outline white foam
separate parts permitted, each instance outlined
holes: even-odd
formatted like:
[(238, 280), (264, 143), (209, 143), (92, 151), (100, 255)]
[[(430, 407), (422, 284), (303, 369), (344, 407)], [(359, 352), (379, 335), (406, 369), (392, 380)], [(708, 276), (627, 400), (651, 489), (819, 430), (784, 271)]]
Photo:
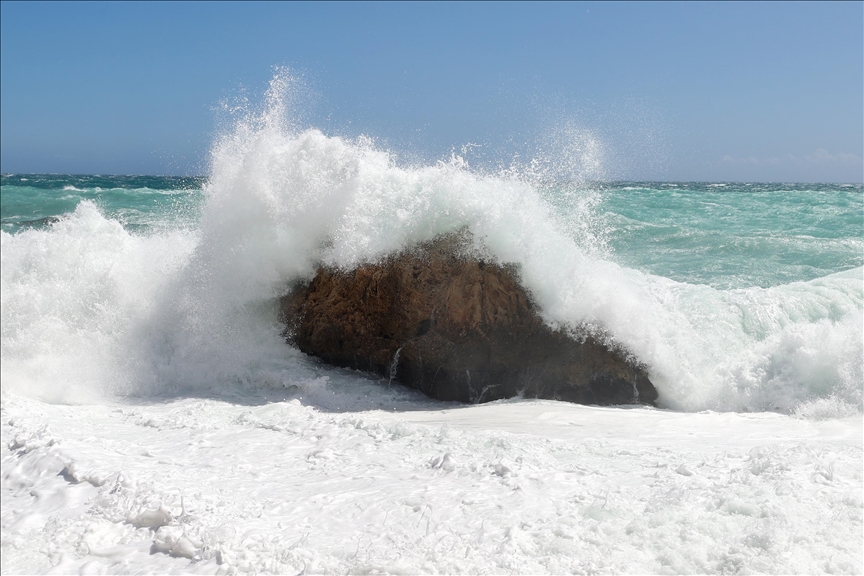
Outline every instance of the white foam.
[(430, 402), (426, 409), (393, 412), (391, 402), (378, 410), (334, 412), (305, 398), (272, 403), (255, 396), (242, 403), (196, 398), (112, 405), (61, 406), (5, 395), (0, 422), (4, 441), (0, 444), (4, 573), (303, 573), (597, 573), (862, 573), (862, 416), (815, 422), (778, 414), (681, 413), (645, 408), (603, 408), (534, 400), (505, 401), (470, 407)]
[(82, 402), (106, 392), (128, 392), (133, 385), (126, 367), (134, 348), (129, 339), (136, 325), (151, 313), (158, 290), (186, 260), (194, 245), (194, 236), (183, 232), (145, 237), (131, 235), (117, 222), (103, 217), (91, 202), (81, 202), (71, 217), (62, 219), (48, 230), (29, 230), (13, 235), (0, 231), (2, 251), (2, 376), (4, 388), (54, 401)]

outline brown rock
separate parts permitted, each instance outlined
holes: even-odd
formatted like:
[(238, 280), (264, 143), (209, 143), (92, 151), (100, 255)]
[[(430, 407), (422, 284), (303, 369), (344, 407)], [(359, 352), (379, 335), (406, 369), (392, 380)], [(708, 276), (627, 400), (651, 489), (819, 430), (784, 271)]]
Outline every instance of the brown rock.
[(588, 333), (575, 336), (548, 327), (539, 317), (529, 297), (519, 284), (515, 270), (463, 254), (459, 236), (448, 236), (375, 264), (367, 264), (349, 272), (320, 268), (310, 284), (296, 288), (281, 300), (281, 319), (287, 324), (286, 335), (300, 350), (335, 365), (373, 372), (417, 389), (436, 399), (481, 402), (517, 396), (556, 399), (588, 404), (654, 403), (658, 395), (642, 367), (621, 351), (610, 348)]

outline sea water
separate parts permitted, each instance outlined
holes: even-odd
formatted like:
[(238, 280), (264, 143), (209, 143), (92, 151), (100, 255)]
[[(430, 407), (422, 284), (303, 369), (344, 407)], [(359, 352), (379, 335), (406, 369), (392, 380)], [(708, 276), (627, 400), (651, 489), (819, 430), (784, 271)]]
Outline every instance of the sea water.
[[(464, 227), (500, 261), (516, 263), (528, 288), (551, 325), (589, 324), (645, 364), (660, 393), (659, 405), (681, 410), (818, 411), (860, 412), (862, 403), (862, 282), (864, 191), (859, 184), (552, 182), (475, 172), (459, 160), (418, 167), (401, 166), (388, 151), (308, 130), (293, 134), (265, 133), (219, 144), (210, 178), (3, 174), (2, 179), (3, 387), (37, 391), (42, 398), (74, 402), (77, 394), (147, 394), (201, 387), (219, 389), (240, 383), (269, 386), (291, 373), (291, 359), (279, 337), (272, 303), (293, 281), (309, 278), (320, 263), (350, 267)], [(265, 146), (262, 150), (235, 150), (240, 146)]]
[[(406, 162), (368, 138), (344, 138), (292, 125), (276, 89), (260, 112), (246, 114), (214, 142), (206, 176), (200, 178), (4, 174), (0, 183), (2, 338), (2, 568), (5, 573), (629, 573), (858, 573), (862, 571), (862, 313), (864, 309), (864, 190), (860, 184), (668, 183), (602, 181), (585, 172), (536, 170), (537, 162), (478, 167), (462, 154), (425, 164)], [(584, 326), (644, 364), (659, 393), (659, 408), (579, 406), (549, 401), (517, 399), (476, 406), (441, 403), (361, 373), (323, 366), (284, 343), (275, 302), (293, 282), (310, 279), (319, 265), (350, 268), (456, 230), (466, 232), (489, 257), (514, 266), (550, 326)], [(597, 166), (596, 147), (580, 143), (576, 165)]]

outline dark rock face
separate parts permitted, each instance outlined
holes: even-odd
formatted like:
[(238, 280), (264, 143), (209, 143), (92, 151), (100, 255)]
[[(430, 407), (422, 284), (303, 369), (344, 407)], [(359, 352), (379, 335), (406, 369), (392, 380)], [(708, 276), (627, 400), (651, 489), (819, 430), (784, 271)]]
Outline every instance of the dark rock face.
[(517, 396), (555, 399), (587, 404), (653, 404), (658, 394), (642, 368), (619, 351), (612, 350), (590, 335), (575, 339), (563, 332), (552, 330), (541, 320), (512, 270), (475, 258), (459, 257), (455, 237), (443, 237), (414, 251), (391, 257), (379, 264), (362, 266), (350, 272), (319, 269), (313, 281), (282, 298), (281, 311), (288, 338), (302, 351), (319, 357), (330, 364), (373, 372), (419, 390), (436, 399), (481, 402)]

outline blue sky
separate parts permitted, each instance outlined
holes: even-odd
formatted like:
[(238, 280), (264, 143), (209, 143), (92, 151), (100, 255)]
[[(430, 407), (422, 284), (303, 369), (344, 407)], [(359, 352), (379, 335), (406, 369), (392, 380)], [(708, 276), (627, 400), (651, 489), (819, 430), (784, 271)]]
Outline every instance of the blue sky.
[(276, 66), (286, 66), (303, 78), (303, 97), (297, 113), (304, 123), (330, 134), (353, 137), (364, 133), (405, 158), (434, 162), (467, 143), (478, 144), (475, 162), (492, 165), (533, 153), (562, 128), (592, 133), (603, 145), (607, 178), (665, 180), (862, 181), (864, 146), (864, 9), (862, 3), (403, 3), (241, 3), (2, 3), (0, 43), (0, 168), (4, 172), (45, 172), (171, 174), (204, 173), (209, 145), (224, 123), (219, 103), (259, 99)]

